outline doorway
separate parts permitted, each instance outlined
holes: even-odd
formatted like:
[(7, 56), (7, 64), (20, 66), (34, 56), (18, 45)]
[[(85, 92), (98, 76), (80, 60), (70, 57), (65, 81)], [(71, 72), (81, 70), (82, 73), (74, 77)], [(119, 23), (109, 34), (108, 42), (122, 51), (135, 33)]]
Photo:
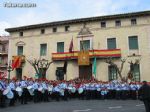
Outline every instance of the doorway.
[(22, 68), (16, 68), (16, 78), (20, 80), (22, 79)]
[(82, 79), (89, 79), (87, 80), (91, 79), (92, 75), (92, 64), (91, 64), (87, 66), (79, 66), (79, 78)]

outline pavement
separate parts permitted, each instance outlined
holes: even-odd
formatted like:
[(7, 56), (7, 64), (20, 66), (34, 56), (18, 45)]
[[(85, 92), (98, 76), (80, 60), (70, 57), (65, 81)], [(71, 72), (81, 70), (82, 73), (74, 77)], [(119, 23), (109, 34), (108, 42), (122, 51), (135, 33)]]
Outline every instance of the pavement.
[(70, 100), (68, 101), (61, 101), (59, 102), (53, 101), (46, 103), (39, 103), (33, 104), (35, 103), (31, 102), (25, 105), (17, 104), (13, 107), (9, 107), (1, 109), (0, 108), (0, 112), (145, 112), (144, 104), (140, 101), (136, 100), (124, 100), (126, 101), (120, 100)]

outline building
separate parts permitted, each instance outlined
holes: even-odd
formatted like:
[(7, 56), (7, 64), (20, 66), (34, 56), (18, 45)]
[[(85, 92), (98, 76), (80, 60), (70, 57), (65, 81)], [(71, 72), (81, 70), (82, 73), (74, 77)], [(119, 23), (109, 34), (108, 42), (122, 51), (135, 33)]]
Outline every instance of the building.
[[(9, 60), (13, 60), (13, 56), (21, 55), (20, 56), (24, 55), (26, 59), (40, 59), (44, 58), (45, 59), (52, 60), (53, 62), (47, 72), (46, 78), (55, 80), (60, 75), (66, 80), (73, 79), (77, 77), (89, 79), (92, 75), (92, 67), (94, 64), (93, 60), (96, 56), (97, 61), (96, 62), (97, 67), (96, 72), (96, 78), (99, 80), (109, 81), (107, 80), (117, 79), (118, 75), (116, 71), (113, 67), (106, 63), (106, 58), (111, 57), (118, 66), (122, 65), (120, 59), (126, 59), (122, 72), (123, 76), (126, 76), (131, 67), (128, 62), (134, 61), (137, 59), (141, 59), (139, 64), (134, 67), (134, 80), (139, 81), (146, 80), (150, 81), (150, 70), (149, 72), (150, 64), (150, 11), (144, 11), (140, 12), (137, 12), (121, 14), (101, 16), (69, 20), (53, 22), (41, 24), (37, 24), (33, 25), (9, 28), (5, 30), (10, 33), (11, 36), (9, 46), (11, 49), (9, 53)], [(31, 77), (34, 77), (35, 71), (33, 67), (26, 61), (24, 61), (21, 67), (11, 72), (11, 78), (17, 74), (17, 76), (21, 77), (24, 75)], [(89, 50), (89, 65), (78, 65), (78, 59), (79, 51), (83, 48), (85, 50)], [(62, 69), (64, 65), (64, 61), (68, 59), (67, 70), (64, 78), (63, 74), (58, 74)], [(73, 52), (69, 52), (69, 48), (72, 38), (73, 40)], [(85, 59), (84, 55), (81, 60), (81, 61)]]
[(8, 52), (9, 38), (8, 36), (0, 36), (0, 74), (6, 74), (7, 72), (8, 56)]

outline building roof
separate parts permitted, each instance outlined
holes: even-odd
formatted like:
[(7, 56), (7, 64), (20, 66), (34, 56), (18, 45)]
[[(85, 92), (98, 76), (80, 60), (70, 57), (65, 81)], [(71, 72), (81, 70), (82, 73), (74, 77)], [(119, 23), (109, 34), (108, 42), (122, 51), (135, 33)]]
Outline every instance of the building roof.
[(83, 18), (68, 20), (61, 21), (57, 21), (46, 23), (37, 24), (24, 26), (19, 27), (9, 28), (5, 29), (5, 31), (9, 32), (13, 32), (26, 30), (31, 29), (42, 28), (51, 26), (66, 25), (76, 23), (84, 23), (94, 21), (101, 21), (113, 19), (129, 18), (132, 18), (142, 16), (149, 16), (150, 14), (150, 10), (146, 11), (136, 12), (129, 13), (119, 14), (111, 15), (101, 16), (93, 17)]

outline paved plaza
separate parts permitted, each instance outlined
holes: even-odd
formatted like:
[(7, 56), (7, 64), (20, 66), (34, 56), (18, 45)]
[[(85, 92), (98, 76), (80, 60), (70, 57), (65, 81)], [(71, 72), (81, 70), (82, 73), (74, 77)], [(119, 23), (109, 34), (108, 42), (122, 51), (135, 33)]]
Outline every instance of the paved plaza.
[(145, 112), (144, 106), (142, 102), (135, 100), (128, 100), (124, 101), (120, 100), (71, 100), (67, 101), (61, 101), (59, 102), (53, 101), (46, 103), (39, 103), (35, 104), (31, 102), (26, 105), (17, 104), (15, 107), (9, 107), (2, 109), (0, 109), (0, 112)]

